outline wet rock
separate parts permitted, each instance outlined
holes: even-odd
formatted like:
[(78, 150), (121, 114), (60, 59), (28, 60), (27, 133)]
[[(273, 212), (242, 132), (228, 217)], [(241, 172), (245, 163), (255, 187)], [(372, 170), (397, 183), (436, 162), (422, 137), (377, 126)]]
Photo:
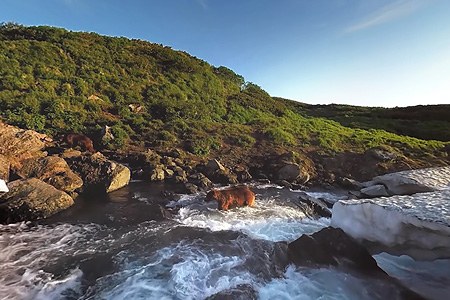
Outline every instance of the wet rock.
[(349, 265), (360, 271), (371, 273), (385, 273), (378, 265), (375, 260), (365, 248), (359, 244), (356, 240), (349, 236), (343, 231), (337, 228), (327, 227), (311, 235), (303, 235), (293, 242), (289, 243), (288, 248), (288, 254), (291, 260), (296, 264), (300, 266), (337, 266), (342, 264)]
[(92, 193), (108, 193), (117, 190), (129, 184), (131, 173), (129, 169), (123, 165), (107, 159), (100, 153), (89, 156), (84, 156), (67, 159), (70, 168), (80, 175), (84, 182), (83, 192)]
[(49, 157), (38, 158), (34, 158), (23, 161), (21, 169), (16, 174), (23, 179), (35, 177), (55, 187), (56, 189), (64, 191), (68, 193), (72, 192), (81, 187), (82, 187), (83, 183), (82, 179), (72, 171), (66, 161), (62, 158), (54, 156), (47, 156)]
[(36, 220), (46, 218), (63, 210), (74, 204), (73, 199), (66, 193), (58, 190), (54, 187), (36, 178), (12, 181), (8, 185), (10, 191), (0, 196), (0, 223), (11, 223)]
[(300, 206), (302, 206), (306, 214), (312, 217), (317, 216), (328, 218), (332, 217), (331, 216), (331, 211), (326, 202), (320, 199), (315, 198), (310, 196), (306, 193), (304, 192), (300, 192), (299, 195)]
[(375, 185), (364, 188), (363, 187), (360, 191), (362, 195), (362, 196), (373, 197), (385, 197), (389, 196), (385, 186), (383, 185)]
[(194, 174), (193, 174), (188, 177), (188, 181), (199, 187), (199, 188), (204, 190), (209, 189), (213, 186), (213, 184), (210, 179), (203, 174), (201, 173), (196, 173)]
[(38, 133), (32, 130), (25, 130), (0, 122), (0, 154), (6, 157), (10, 163), (10, 167), (13, 172), (21, 168), (21, 164), (23, 160), (45, 156), (47, 154), (43, 150), (52, 140), (47, 135)]
[(258, 297), (257, 293), (250, 284), (242, 284), (240, 285), (239, 285), (234, 288), (225, 290), (206, 298), (208, 300), (249, 300), (258, 299)]
[(164, 169), (165, 177), (168, 178), (172, 178), (174, 175), (174, 171), (170, 169)]
[(188, 182), (184, 184), (185, 192), (186, 193), (190, 194), (194, 194), (199, 192), (199, 188), (194, 184)]
[(7, 181), (9, 180), (10, 167), (10, 163), (8, 158), (5, 156), (1, 154), (0, 155), (0, 179)]
[(278, 180), (292, 182), (299, 182), (304, 183), (308, 182), (310, 178), (309, 174), (307, 174), (299, 164), (293, 163), (288, 163), (290, 164), (286, 164), (279, 169), (276, 176)]

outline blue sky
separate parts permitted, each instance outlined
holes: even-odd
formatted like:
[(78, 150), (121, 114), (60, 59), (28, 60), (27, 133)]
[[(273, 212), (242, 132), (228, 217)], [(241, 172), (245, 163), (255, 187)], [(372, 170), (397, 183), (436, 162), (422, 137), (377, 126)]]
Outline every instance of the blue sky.
[(79, 31), (92, 31), (108, 35), (138, 38), (171, 46), (188, 52), (217, 66), (225, 65), (266, 90), (272, 95), (293, 99), (309, 103), (342, 103), (369, 106), (402, 106), (424, 104), (450, 103), (450, 1), (444, 0), (208, 0), (2, 0), (0, 4), (0, 21), (12, 21), (27, 25), (51, 25)]

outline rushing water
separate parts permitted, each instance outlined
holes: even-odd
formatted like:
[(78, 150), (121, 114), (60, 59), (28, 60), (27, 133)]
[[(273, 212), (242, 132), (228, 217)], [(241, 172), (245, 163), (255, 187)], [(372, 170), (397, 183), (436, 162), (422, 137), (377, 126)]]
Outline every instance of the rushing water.
[[(202, 299), (215, 295), (228, 296), (232, 299), (383, 299), (395, 299), (396, 287), (386, 282), (352, 275), (333, 268), (308, 269), (295, 267), (287, 261), (286, 244), (305, 233), (309, 234), (329, 225), (329, 220), (324, 218), (314, 220), (306, 217), (295, 203), (296, 191), (267, 186), (254, 187), (257, 194), (257, 206), (221, 212), (216, 209), (217, 204), (203, 202), (204, 194), (185, 196), (170, 202), (159, 195), (164, 186), (152, 184), (134, 183), (128, 187), (111, 194), (106, 199), (91, 199), (78, 201), (74, 207), (46, 221), (35, 224), (25, 223), (0, 226), (0, 299)], [(389, 273), (412, 285), (418, 284), (420, 290), (437, 299), (450, 291), (450, 261), (444, 260), (434, 263), (418, 263), (404, 257), (398, 258), (382, 254), (376, 256), (377, 261)], [(172, 218), (160, 221), (155, 218), (159, 203), (175, 209)], [(329, 193), (313, 194), (336, 201), (340, 196)], [(419, 266), (421, 271), (412, 271)]]

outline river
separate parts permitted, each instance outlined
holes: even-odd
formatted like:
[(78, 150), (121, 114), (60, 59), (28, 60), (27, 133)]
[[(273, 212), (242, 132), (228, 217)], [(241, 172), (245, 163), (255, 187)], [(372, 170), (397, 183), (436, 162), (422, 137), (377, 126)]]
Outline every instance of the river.
[[(203, 299), (214, 296), (219, 299), (392, 299), (397, 287), (386, 282), (349, 274), (335, 268), (302, 268), (291, 265), (287, 260), (286, 245), (303, 234), (310, 234), (329, 225), (330, 220), (325, 218), (314, 219), (306, 217), (296, 204), (296, 191), (268, 185), (255, 186), (257, 206), (223, 212), (216, 210), (217, 204), (203, 202), (204, 195), (182, 195), (177, 201), (168, 199), (160, 194), (168, 186), (133, 181), (128, 187), (101, 198), (81, 199), (71, 208), (47, 220), (34, 223), (20, 223), (0, 226), (0, 299)], [(390, 274), (400, 279), (408, 286), (435, 300), (450, 293), (450, 260), (427, 262), (417, 262), (405, 256), (397, 257), (382, 253), (375, 256), (380, 266)], [(158, 204), (173, 208), (173, 215), (168, 219), (157, 218)], [(323, 191), (309, 193), (335, 201), (343, 195)]]

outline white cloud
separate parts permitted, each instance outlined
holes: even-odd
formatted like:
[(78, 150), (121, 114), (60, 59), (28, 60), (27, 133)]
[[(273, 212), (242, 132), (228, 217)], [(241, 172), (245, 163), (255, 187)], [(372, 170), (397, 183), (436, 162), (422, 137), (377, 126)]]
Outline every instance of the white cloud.
[(398, 0), (386, 5), (382, 7), (373, 13), (366, 16), (361, 20), (359, 22), (348, 27), (343, 31), (346, 33), (350, 33), (363, 30), (380, 25), (381, 24), (389, 22), (411, 14), (415, 12), (425, 4), (425, 0)]

